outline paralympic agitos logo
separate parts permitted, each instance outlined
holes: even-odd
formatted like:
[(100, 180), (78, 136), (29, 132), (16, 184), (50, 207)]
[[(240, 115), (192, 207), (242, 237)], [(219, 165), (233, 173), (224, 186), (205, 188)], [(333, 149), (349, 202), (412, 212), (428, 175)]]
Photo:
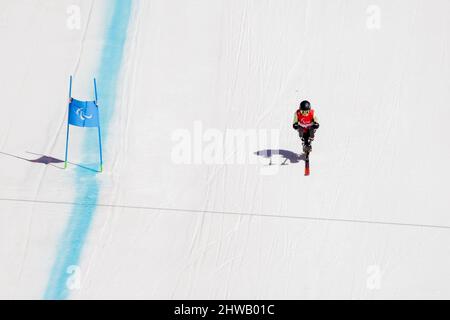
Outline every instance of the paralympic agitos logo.
[(76, 111), (77, 116), (82, 120), (85, 121), (83, 120), (89, 119), (87, 120), (92, 119), (93, 115), (92, 114), (90, 115), (86, 115), (85, 113), (85, 109), (83, 108), (78, 108)]

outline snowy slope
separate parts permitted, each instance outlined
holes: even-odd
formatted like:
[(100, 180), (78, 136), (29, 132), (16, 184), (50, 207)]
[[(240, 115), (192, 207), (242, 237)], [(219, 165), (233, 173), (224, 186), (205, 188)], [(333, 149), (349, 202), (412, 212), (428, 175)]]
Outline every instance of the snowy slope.
[[(0, 298), (154, 298), (290, 299), (295, 298), (450, 298), (450, 226), (448, 192), (450, 146), (445, 128), (450, 117), (450, 44), (449, 2), (445, 0), (348, 1), (248, 1), (236, 0), (144, 1), (39, 1), (1, 1), (0, 35), (7, 43), (0, 56), (3, 119), (0, 133)], [(73, 128), (69, 170), (62, 170), (64, 153), (68, 75), (75, 74), (74, 97), (92, 99), (92, 77), (97, 76), (100, 84), (100, 104), (104, 111), (105, 172), (97, 174), (80, 166), (96, 167), (97, 156), (91, 132)], [(291, 127), (293, 114), (301, 98), (310, 99), (321, 122), (311, 157), (311, 177), (303, 177), (303, 160), (293, 159), (301, 151), (298, 137)], [(66, 9), (75, 2), (81, 8), (81, 30), (68, 30)], [(263, 150), (280, 150), (294, 161), (275, 155), (272, 160), (254, 154)], [(255, 144), (246, 138), (240, 146), (232, 136), (241, 133), (257, 136)], [(26, 161), (43, 155), (53, 159), (50, 164)], [(379, 14), (379, 28), (370, 28), (374, 12)], [(133, 12), (124, 18), (128, 4)]]

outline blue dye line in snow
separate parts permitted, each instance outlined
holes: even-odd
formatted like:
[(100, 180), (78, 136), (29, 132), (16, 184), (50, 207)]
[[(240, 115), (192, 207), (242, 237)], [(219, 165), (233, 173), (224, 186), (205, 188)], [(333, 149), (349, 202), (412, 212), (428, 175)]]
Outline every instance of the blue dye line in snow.
[[(108, 4), (113, 6), (109, 9), (111, 14), (108, 20), (104, 45), (97, 76), (99, 97), (100, 117), (103, 139), (106, 143), (108, 125), (112, 116), (115, 103), (116, 92), (122, 61), (132, 6), (132, 0), (107, 0)], [(44, 295), (44, 299), (57, 300), (68, 299), (70, 292), (69, 278), (73, 276), (70, 272), (73, 267), (78, 265), (87, 236), (95, 213), (96, 207), (89, 205), (74, 205), (69, 220), (58, 246), (56, 258), (52, 268)], [(97, 203), (99, 194), (100, 185), (96, 172), (80, 168), (75, 168), (75, 188), (76, 196), (75, 203)], [(86, 133), (86, 141), (83, 146), (83, 153), (87, 155), (98, 154), (98, 141)]]

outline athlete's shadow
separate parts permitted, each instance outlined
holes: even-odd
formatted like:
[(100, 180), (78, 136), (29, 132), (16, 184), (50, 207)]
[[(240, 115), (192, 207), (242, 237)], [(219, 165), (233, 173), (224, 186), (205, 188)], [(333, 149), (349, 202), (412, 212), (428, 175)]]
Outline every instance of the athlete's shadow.
[(283, 159), (281, 165), (287, 165), (287, 161), (292, 164), (295, 164), (306, 160), (304, 153), (300, 155), (294, 152), (288, 150), (278, 149), (266, 149), (268, 150), (263, 150), (255, 152), (256, 153), (254, 154), (270, 160), (269, 165), (273, 165), (272, 160), (272, 158), (280, 156)]

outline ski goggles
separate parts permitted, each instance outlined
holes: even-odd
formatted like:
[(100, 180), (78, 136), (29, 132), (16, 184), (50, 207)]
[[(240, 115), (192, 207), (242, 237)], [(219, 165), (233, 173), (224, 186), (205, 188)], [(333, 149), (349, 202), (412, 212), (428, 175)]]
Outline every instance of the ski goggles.
[(307, 115), (311, 112), (308, 110), (300, 110), (300, 113), (303, 115)]

